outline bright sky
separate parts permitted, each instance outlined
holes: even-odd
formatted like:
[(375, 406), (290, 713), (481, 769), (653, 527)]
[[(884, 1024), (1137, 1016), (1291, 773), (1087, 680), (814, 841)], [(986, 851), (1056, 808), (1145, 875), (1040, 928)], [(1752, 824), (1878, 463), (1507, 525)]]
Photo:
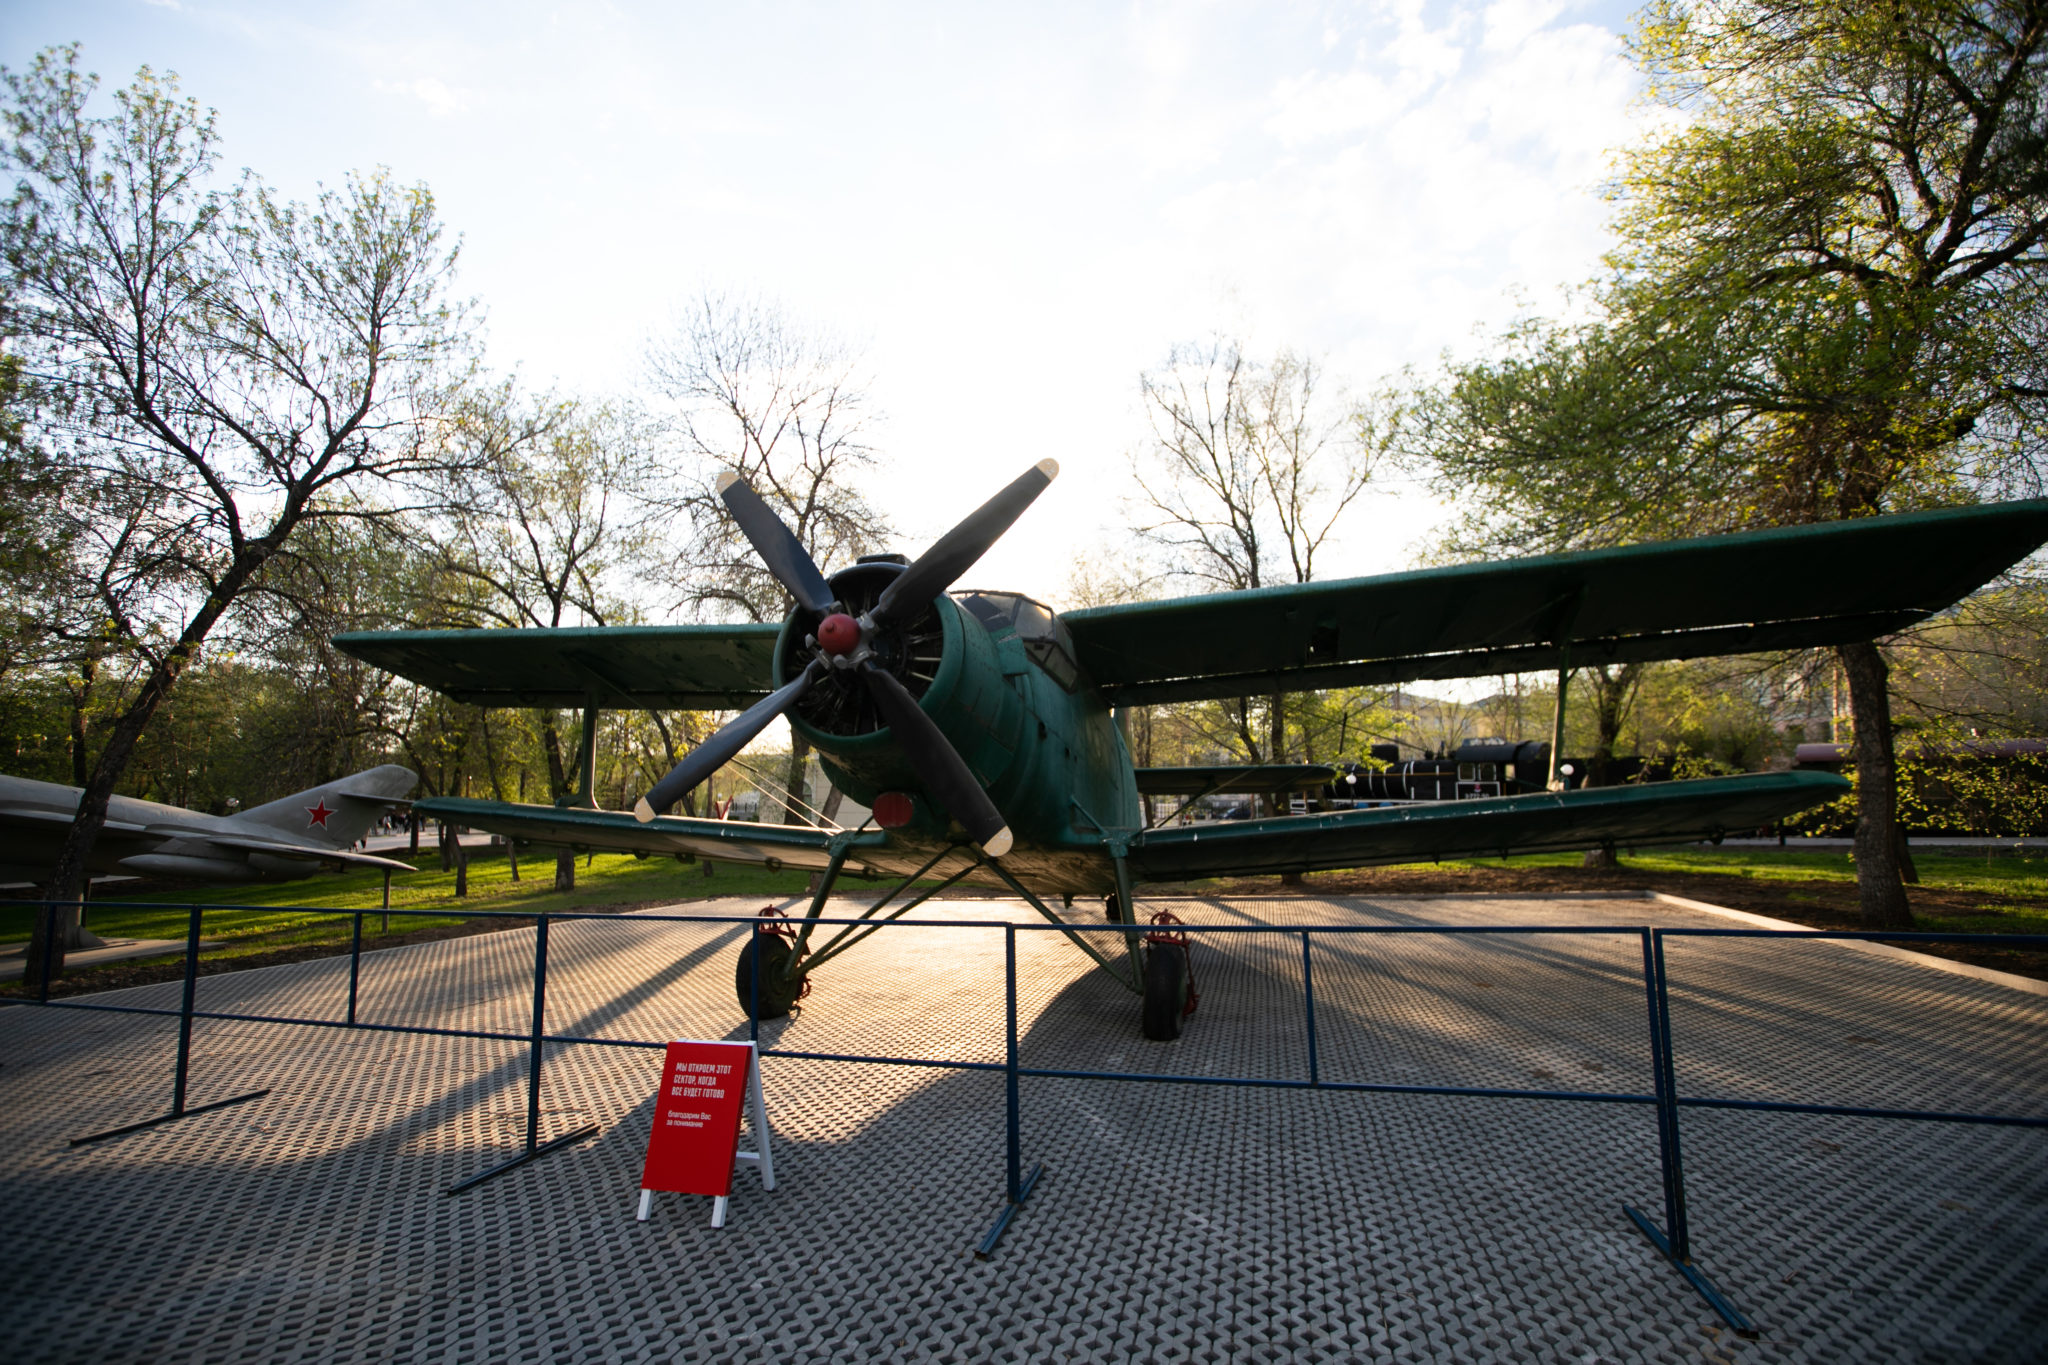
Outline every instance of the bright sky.
[[(0, 15), (0, 60), (17, 69), (45, 44), (82, 40), (87, 67), (118, 86), (142, 63), (181, 74), (187, 92), (219, 110), (227, 164), (250, 167), (295, 196), (374, 164), (430, 185), (465, 250), (461, 286), (488, 308), (491, 361), (593, 395), (634, 387), (644, 340), (680, 301), (707, 284), (759, 293), (867, 347), (889, 463), (872, 491), (919, 547), (1016, 473), (1050, 454), (1063, 477), (970, 579), (1058, 597), (1072, 554), (1112, 534), (1143, 425), (1136, 380), (1177, 342), (1228, 329), (1262, 352), (1284, 344), (1325, 358), (1332, 377), (1356, 389), (1497, 329), (1523, 298), (1541, 308), (1593, 273), (1605, 243), (1607, 153), (1632, 138), (1634, 79), (1618, 47), (1630, 6), (1599, 0), (1439, 4), (834, 5), (191, 0), (11, 0)], [(1438, 508), (1420, 493), (1393, 491), (1356, 511), (1331, 575), (1407, 568)]]

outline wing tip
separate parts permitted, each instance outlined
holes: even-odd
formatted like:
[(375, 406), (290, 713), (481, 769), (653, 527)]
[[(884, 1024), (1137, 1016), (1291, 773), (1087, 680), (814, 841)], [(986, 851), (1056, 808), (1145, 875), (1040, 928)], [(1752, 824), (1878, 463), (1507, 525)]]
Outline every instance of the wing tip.
[(655, 812), (644, 795), (635, 804), (632, 812), (636, 821), (642, 824), (650, 823), (655, 817)]
[(1010, 828), (1006, 825), (986, 840), (981, 841), (982, 850), (992, 857), (1004, 857), (1014, 846), (1014, 837)]
[(1050, 457), (1037, 463), (1034, 467), (1040, 473), (1049, 481), (1057, 477), (1059, 470), (1058, 462)]
[(718, 494), (722, 497), (730, 487), (740, 481), (740, 476), (736, 473), (729, 471), (725, 471), (716, 476), (715, 487)]

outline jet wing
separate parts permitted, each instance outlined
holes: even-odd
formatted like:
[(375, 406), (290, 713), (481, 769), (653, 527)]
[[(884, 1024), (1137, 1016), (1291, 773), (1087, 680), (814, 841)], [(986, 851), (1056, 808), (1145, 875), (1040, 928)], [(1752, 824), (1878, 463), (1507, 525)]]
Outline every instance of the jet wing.
[(419, 869), (405, 862), (359, 852), (244, 836), (193, 831), (179, 831), (177, 837), (181, 843), (206, 843), (221, 847), (327, 863), (341, 863), (353, 866), (382, 868), (409, 873)]
[(1143, 795), (1203, 795), (1222, 791), (1245, 792), (1269, 792), (1310, 788), (1329, 784), (1335, 777), (1334, 770), (1324, 765), (1233, 765), (1166, 767), (1142, 767), (1134, 770), (1137, 789)]
[[(22, 805), (0, 805), (0, 824), (11, 824), (21, 828), (49, 831), (68, 828), (76, 822), (75, 814)], [(121, 836), (144, 836), (151, 833), (150, 826), (108, 819), (103, 826), (103, 832)]]
[(1148, 831), (1129, 853), (1134, 872), (1144, 881), (1172, 881), (1587, 848), (1607, 841), (1617, 844), (1680, 842), (1762, 827), (1797, 811), (1847, 793), (1852, 787), (1846, 779), (1823, 773), (1789, 772), (1372, 808), (1309, 816), (1210, 822)]
[(744, 624), (541, 629), (362, 632), (336, 636), (333, 644), (352, 656), (466, 703), (500, 707), (565, 707), (591, 704), (610, 709), (729, 709), (746, 706), (768, 694), (778, 624)]
[(1579, 553), (1097, 608), (1062, 614), (1082, 668), (1112, 704), (1144, 704), (1555, 669), (1567, 658), (1575, 665), (1698, 657), (1839, 644), (1894, 632), (1956, 602), (2048, 541), (2048, 499), (1796, 527)]
[[(830, 831), (813, 827), (661, 816), (643, 825), (631, 813), (496, 802), (459, 798), (425, 798), (414, 802), (415, 811), (454, 824), (541, 844), (585, 850), (681, 854), (761, 866), (821, 870), (828, 866)], [(877, 831), (857, 835), (845, 866), (850, 873), (887, 873), (896, 860), (875, 860), (890, 845), (887, 834)]]

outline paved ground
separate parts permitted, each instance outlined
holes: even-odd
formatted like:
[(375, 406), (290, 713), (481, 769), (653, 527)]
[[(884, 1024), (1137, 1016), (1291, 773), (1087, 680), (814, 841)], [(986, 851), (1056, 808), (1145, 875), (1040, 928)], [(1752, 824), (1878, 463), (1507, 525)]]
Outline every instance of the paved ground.
[[(1001, 1201), (1002, 1084), (987, 1074), (771, 1059), (766, 1067), (782, 1188), (771, 1196), (742, 1174), (727, 1230), (709, 1230), (707, 1200), (664, 1195), (649, 1225), (631, 1218), (657, 1054), (570, 1046), (551, 1056), (545, 1105), (552, 1132), (595, 1119), (602, 1136), (456, 1199), (442, 1188), (513, 1150), (523, 1109), (525, 1052), (515, 1044), (231, 1023), (198, 1026), (195, 1102), (269, 1084), (271, 1098), (82, 1150), (64, 1138), (147, 1115), (165, 1102), (172, 1024), (158, 1020), (17, 1008), (0, 1011), (0, 1154), (11, 1360), (1049, 1360), (2004, 1361), (2048, 1354), (2048, 1133), (1689, 1110), (1684, 1139), (1700, 1260), (1766, 1330), (1757, 1342), (1734, 1339), (1624, 1219), (1620, 1204), (1658, 1205), (1653, 1117), (1646, 1107), (1051, 1080), (1024, 1082), (1024, 1148), (1049, 1174), (990, 1263), (968, 1254)], [(1725, 942), (1674, 947), (1675, 1022), (1686, 1092), (2048, 1114), (2048, 998), (1837, 947)], [(1647, 1091), (1639, 952), (1633, 939), (1377, 939), (1316, 949), (1321, 1059), (1326, 1078)], [(1019, 935), (1026, 1064), (1291, 1077), (1304, 1073), (1298, 939), (1198, 947), (1202, 1009), (1179, 1044), (1141, 1042), (1133, 1002), (1051, 933)], [(888, 933), (824, 975), (801, 1019), (768, 1031), (790, 1048), (997, 1060), (1001, 1053), (1001, 935), (981, 929), (910, 929)], [(613, 919), (556, 928), (550, 1028), (608, 1037), (738, 1036), (730, 991), (738, 932)], [(364, 964), (364, 1018), (521, 1031), (529, 1014), (530, 931), (377, 952)], [(1197, 922), (1726, 923), (1639, 900), (1175, 901)], [(346, 963), (315, 962), (203, 979), (202, 1007), (335, 1016)], [(952, 902), (934, 913), (967, 920), (1011, 913), (999, 902)], [(125, 996), (171, 1004), (170, 985)]]

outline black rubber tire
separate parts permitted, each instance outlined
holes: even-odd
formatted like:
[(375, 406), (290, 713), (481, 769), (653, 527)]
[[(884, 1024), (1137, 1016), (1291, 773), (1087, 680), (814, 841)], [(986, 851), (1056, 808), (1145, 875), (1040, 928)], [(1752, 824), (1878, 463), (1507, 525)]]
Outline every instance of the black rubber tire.
[[(785, 1017), (802, 992), (806, 978), (800, 974), (793, 980), (785, 980), (781, 974), (793, 950), (782, 936), (755, 933), (737, 958), (735, 977), (736, 996), (742, 1012), (760, 1021)], [(757, 1014), (752, 1011), (755, 976), (754, 958), (757, 952), (761, 954), (759, 980), (762, 997), (761, 1008)]]
[(1180, 1036), (1185, 1004), (1185, 967), (1182, 948), (1170, 946), (1159, 946), (1146, 949), (1144, 968), (1144, 991), (1141, 1013), (1143, 1037), (1152, 1041), (1172, 1041)]

